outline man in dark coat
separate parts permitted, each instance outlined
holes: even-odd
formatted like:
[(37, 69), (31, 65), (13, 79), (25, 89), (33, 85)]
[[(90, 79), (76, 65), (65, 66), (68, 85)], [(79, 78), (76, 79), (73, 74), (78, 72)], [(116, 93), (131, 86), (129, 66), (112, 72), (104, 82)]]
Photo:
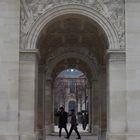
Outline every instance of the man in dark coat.
[(85, 130), (88, 123), (88, 113), (86, 111), (82, 113), (81, 119), (83, 130)]
[(64, 108), (62, 107), (60, 107), (60, 109), (57, 113), (56, 115), (60, 118), (57, 120), (59, 120), (58, 124), (59, 122), (58, 126), (59, 128), (59, 137), (61, 137), (62, 128), (64, 128), (66, 132), (66, 133), (68, 137), (67, 123), (68, 113), (64, 111)]
[(71, 134), (73, 130), (75, 131), (78, 137), (77, 138), (77, 139), (81, 139), (81, 137), (78, 131), (77, 126), (78, 125), (75, 113), (75, 110), (72, 109), (71, 112), (70, 117), (71, 115), (71, 122), (70, 120), (71, 126), (68, 136), (64, 138), (66, 138), (69, 139)]

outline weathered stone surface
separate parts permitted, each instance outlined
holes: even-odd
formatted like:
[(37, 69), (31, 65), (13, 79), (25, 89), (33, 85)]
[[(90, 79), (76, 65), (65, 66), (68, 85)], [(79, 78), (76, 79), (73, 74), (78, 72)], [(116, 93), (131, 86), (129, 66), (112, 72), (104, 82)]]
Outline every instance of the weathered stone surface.
[(97, 11), (107, 18), (110, 22), (115, 28), (116, 32), (117, 35), (118, 33), (120, 49), (121, 48), (125, 48), (125, 18), (124, 5), (125, 1), (123, 0), (117, 0), (119, 1), (111, 0), (50, 0), (40, 0), (42, 1), (34, 0), (29, 0), (31, 1), (25, 0), (21, 0), (21, 48), (25, 48), (26, 47), (24, 43), (26, 40), (26, 36), (32, 27), (33, 23), (37, 21), (36, 20), (46, 12), (47, 12), (51, 9), (61, 5), (66, 5), (66, 6), (71, 4), (80, 5), (84, 5), (90, 8), (92, 8), (96, 11)]
[[(0, 3), (0, 140), (33, 140), (36, 138), (35, 133), (35, 90), (36, 72), (34, 55), (29, 55), (32, 53), (23, 54), (19, 59), (19, 48), (26, 48), (26, 38), (36, 22), (41, 17), (47, 12), (54, 8), (59, 9), (60, 6), (65, 5), (65, 8), (70, 5), (74, 7), (79, 6), (84, 6), (99, 13), (107, 20), (106, 24), (110, 23), (111, 27), (113, 28), (118, 39), (119, 44), (117, 48), (121, 50), (126, 48), (126, 56), (110, 52), (109, 57), (109, 70), (108, 76), (109, 80), (109, 84), (107, 87), (109, 91), (108, 102), (109, 109), (108, 112), (108, 127), (109, 133), (107, 133), (107, 140), (140, 140), (140, 134), (140, 88), (139, 84), (140, 82), (140, 46), (139, 48), (140, 40), (140, 1), (138, 0), (126, 0), (126, 4), (124, 0), (20, 0), (1, 0)], [(74, 47), (76, 52), (82, 55), (92, 59), (96, 62), (95, 55), (86, 55), (87, 51), (82, 49), (77, 49)], [(54, 56), (50, 56), (50, 61), (48, 58), (48, 63), (52, 61)], [(46, 126), (46, 130), (52, 126), (48, 120), (50, 126)], [(68, 49), (64, 53), (72, 51)], [(110, 34), (109, 38), (113, 37)], [(79, 37), (79, 42), (82, 40)], [(116, 43), (114, 40), (112, 44)], [(62, 54), (61, 52), (56, 55)], [(20, 63), (20, 69), (18, 68)], [(51, 118), (51, 112), (49, 118)], [(30, 37), (32, 38), (33, 33)], [(65, 39), (63, 39), (64, 43)]]
[(137, 1), (130, 0), (127, 2), (126, 11), (126, 30), (127, 28), (126, 35), (126, 43), (127, 47), (126, 52), (126, 62), (127, 80), (127, 118), (128, 128), (127, 126), (128, 132), (128, 137), (127, 135), (128, 140), (135, 139), (133, 140), (137, 140), (140, 139), (140, 135), (139, 137), (140, 131), (140, 91), (140, 87), (139, 83), (140, 79), (140, 46), (139, 48), (140, 40), (140, 20), (139, 16), (140, 10), (140, 1), (136, 0)]
[(18, 112), (18, 100), (19, 92), (18, 94), (19, 81), (18, 76), (19, 78), (19, 32), (20, 32), (19, 28), (20, 8), (20, 4), (19, 0), (12, 0), (8, 1), (2, 0), (0, 2), (0, 139), (3, 140), (18, 140)]

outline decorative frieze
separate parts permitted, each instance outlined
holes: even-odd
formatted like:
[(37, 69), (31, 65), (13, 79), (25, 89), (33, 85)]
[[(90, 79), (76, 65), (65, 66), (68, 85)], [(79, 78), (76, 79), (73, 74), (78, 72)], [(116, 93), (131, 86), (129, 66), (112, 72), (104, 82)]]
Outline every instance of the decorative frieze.
[(62, 5), (66, 5), (66, 6), (70, 4), (81, 5), (87, 6), (97, 11), (105, 17), (106, 17), (106, 19), (110, 21), (110, 22), (114, 27), (116, 31), (116, 34), (118, 34), (119, 40), (120, 48), (124, 48), (125, 46), (125, 8), (124, 3), (125, 5), (125, 0), (21, 0), (21, 48), (23, 48), (25, 47), (24, 43), (26, 42), (25, 36), (26, 37), (29, 31), (33, 24), (37, 19), (38, 18), (47, 11), (48, 11), (53, 8)]

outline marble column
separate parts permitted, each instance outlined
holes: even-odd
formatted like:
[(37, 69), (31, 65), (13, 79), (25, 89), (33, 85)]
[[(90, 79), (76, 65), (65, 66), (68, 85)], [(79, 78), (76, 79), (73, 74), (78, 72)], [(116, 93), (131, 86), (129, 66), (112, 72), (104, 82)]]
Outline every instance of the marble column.
[(37, 125), (37, 129), (39, 136), (39, 137), (43, 138), (45, 134), (45, 66), (43, 65), (39, 65), (38, 68), (38, 87), (37, 102), (37, 119), (36, 117)]
[(51, 78), (47, 78), (45, 82), (45, 123), (46, 135), (48, 135), (52, 133), (53, 131), (53, 106), (52, 102), (53, 104), (52, 99), (52, 82)]
[(19, 79), (19, 134), (20, 140), (34, 140), (36, 139), (35, 128), (36, 125), (35, 120), (36, 113), (35, 110), (36, 110), (35, 105), (36, 103), (35, 98), (36, 98), (38, 75), (37, 77), (38, 71), (38, 64), (37, 55), (37, 51), (35, 50), (34, 52), (24, 51), (20, 52), (20, 56)]
[(126, 122), (127, 118), (126, 113), (126, 71), (125, 52), (123, 51), (108, 51), (108, 55), (107, 59), (108, 63), (107, 67), (108, 85), (108, 93), (107, 99), (108, 105), (108, 114), (107, 118), (108, 122), (107, 127), (107, 140), (125, 140), (126, 136), (125, 135), (127, 127), (127, 123)]
[(88, 108), (89, 118), (88, 118), (89, 120), (88, 123), (89, 121), (88, 126), (89, 124), (88, 131), (92, 133), (92, 88), (91, 83), (90, 81), (88, 92)]
[(100, 123), (100, 97), (99, 93), (100, 95), (99, 90), (98, 80), (93, 80), (92, 83), (92, 133), (96, 135), (98, 135), (99, 131)]
[(99, 85), (100, 99), (100, 124), (101, 132), (105, 132), (106, 131), (107, 117), (107, 100), (106, 91), (107, 87), (106, 89), (107, 84), (105, 83), (107, 83), (106, 74), (106, 67), (104, 66), (100, 66), (99, 75), (98, 73), (99, 77), (98, 75), (99, 79), (98, 77)]
[(106, 131), (106, 122), (107, 122), (106, 118), (107, 114), (106, 116), (107, 109), (106, 100), (106, 71), (104, 66), (99, 66), (98, 74), (97, 79), (92, 82), (92, 90), (93, 88), (92, 94), (93, 98), (92, 96), (93, 115), (92, 117), (93, 123), (92, 127), (93, 129), (93, 134), (100, 136), (102, 131)]

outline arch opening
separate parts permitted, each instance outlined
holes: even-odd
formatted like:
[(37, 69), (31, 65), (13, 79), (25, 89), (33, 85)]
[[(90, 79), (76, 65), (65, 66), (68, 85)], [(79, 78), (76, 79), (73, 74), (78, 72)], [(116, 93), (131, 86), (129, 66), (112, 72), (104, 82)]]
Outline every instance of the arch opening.
[(90, 68), (88, 64), (85, 64), (87, 63), (81, 60), (83, 59), (76, 58), (72, 57), (74, 58), (65, 57), (65, 58), (58, 62), (55, 66), (52, 72), (51, 77), (52, 77), (52, 81), (54, 81), (58, 74), (62, 71), (64, 71), (69, 68), (70, 69), (77, 69), (81, 71), (89, 80), (89, 81), (93, 80), (91, 79), (96, 77), (95, 73), (96, 75), (96, 71), (93, 76), (92, 73), (93, 75), (93, 73)]
[[(69, 115), (72, 109), (75, 110), (77, 118), (78, 128), (79, 132), (81, 133), (85, 132), (84, 133), (91, 131), (89, 129), (89, 112), (89, 83), (87, 77), (82, 72), (77, 69), (68, 68), (60, 72), (55, 79), (54, 83), (53, 84), (53, 95), (54, 113), (54, 132), (59, 132), (58, 125), (59, 125), (58, 121), (59, 117), (56, 115), (59, 111), (59, 109), (62, 105), (63, 106), (65, 110)], [(68, 131), (70, 128), (70, 117), (68, 117), (68, 121), (67, 125)], [(64, 133), (64, 130), (63, 131)]]
[[(66, 49), (72, 51), (69, 49), (76, 47), (79, 52), (80, 54), (80, 50), (78, 50), (78, 48), (82, 47), (87, 49), (84, 55), (88, 55), (92, 57), (94, 56), (97, 59), (98, 63), (104, 64), (104, 56), (105, 52), (109, 47), (109, 45), (107, 37), (104, 31), (101, 26), (91, 19), (85, 16), (78, 14), (65, 14), (54, 19), (50, 22), (44, 27), (39, 35), (37, 43), (37, 47), (39, 50), (41, 58), (40, 61), (41, 64), (46, 62), (50, 57), (54, 57), (51, 55), (55, 55), (54, 52), (57, 53), (60, 51), (64, 52), (65, 50)], [(58, 52), (55, 52), (57, 48)]]
[[(24, 53), (28, 58), (31, 53), (30, 60), (26, 63), (25, 60), (20, 60), (21, 64), (21, 70), (20, 72), (23, 77), (24, 74), (22, 70), (28, 69), (27, 73), (33, 72), (34, 76), (29, 78), (32, 82), (32, 91), (28, 91), (34, 93), (29, 97), (30, 99), (33, 97), (31, 105), (30, 103), (31, 112), (35, 111), (35, 115), (34, 120), (29, 120), (32, 124), (33, 129), (35, 125), (37, 131), (44, 131), (40, 134), (46, 135), (51, 134), (53, 131), (54, 120), (53, 115), (54, 112), (53, 107), (53, 88), (52, 88), (56, 78), (60, 72), (68, 68), (81, 70), (85, 75), (89, 81), (90, 103), (88, 106), (90, 106), (89, 115), (89, 121), (91, 125), (89, 127), (90, 132), (93, 134), (99, 135), (99, 132), (104, 131), (106, 132), (107, 126), (107, 114), (106, 87), (106, 63), (105, 56), (107, 49), (120, 50), (118, 35), (116, 31), (112, 25), (107, 18), (105, 18), (102, 14), (95, 10), (86, 6), (77, 4), (70, 4), (66, 5), (64, 4), (47, 10), (36, 19), (26, 36), (25, 41), (21, 50), (21, 58)], [(19, 83), (24, 85), (23, 86), (27, 85), (26, 80)], [(39, 59), (37, 58), (35, 52), (39, 50)], [(71, 107), (73, 103), (69, 103), (70, 109)], [(36, 80), (37, 82), (38, 86), (36, 89)], [(20, 91), (23, 95), (24, 95), (24, 91)], [(35, 103), (35, 107), (32, 109), (34, 103)], [(20, 127), (25, 126), (21, 124)], [(114, 69), (111, 67), (112, 72)], [(33, 100), (35, 95), (35, 101)], [(26, 109), (26, 110), (28, 114), (28, 109)], [(21, 96), (21, 101), (23, 98)], [(38, 66), (38, 69), (35, 67)], [(27, 118), (26, 116), (23, 118)]]
[[(107, 80), (102, 78), (103, 73), (102, 72), (102, 68), (105, 68), (106, 62), (104, 58), (106, 51), (109, 47), (109, 42), (107, 38), (106, 34), (102, 28), (95, 22), (89, 18), (85, 16), (78, 14), (65, 14), (54, 19), (50, 22), (42, 29), (38, 38), (36, 46), (39, 50), (40, 54), (39, 64), (38, 85), (38, 92), (37, 103), (39, 104), (37, 107), (37, 120), (38, 124), (37, 129), (45, 129), (47, 134), (51, 134), (54, 130), (55, 119), (54, 118), (55, 107), (53, 102), (54, 90), (53, 86), (57, 77), (59, 73), (67, 69), (76, 69), (81, 71), (85, 75), (88, 80), (88, 85), (84, 90), (86, 91), (88, 87), (89, 97), (88, 95), (89, 101), (88, 107), (89, 119), (89, 124), (88, 131), (92, 133), (96, 131), (93, 126), (101, 128), (103, 124), (102, 121), (104, 121), (104, 129), (106, 132), (106, 108), (104, 108), (103, 113), (99, 111), (100, 101), (101, 95), (98, 93), (100, 89), (95, 89), (96, 85), (100, 88), (102, 80)], [(103, 94), (106, 95), (106, 89), (104, 89)], [(102, 120), (102, 113), (104, 116), (104, 120)], [(104, 101), (104, 106), (106, 105), (106, 101)], [(51, 110), (50, 112), (46, 112), (46, 110)], [(85, 112), (87, 111), (85, 106)]]

